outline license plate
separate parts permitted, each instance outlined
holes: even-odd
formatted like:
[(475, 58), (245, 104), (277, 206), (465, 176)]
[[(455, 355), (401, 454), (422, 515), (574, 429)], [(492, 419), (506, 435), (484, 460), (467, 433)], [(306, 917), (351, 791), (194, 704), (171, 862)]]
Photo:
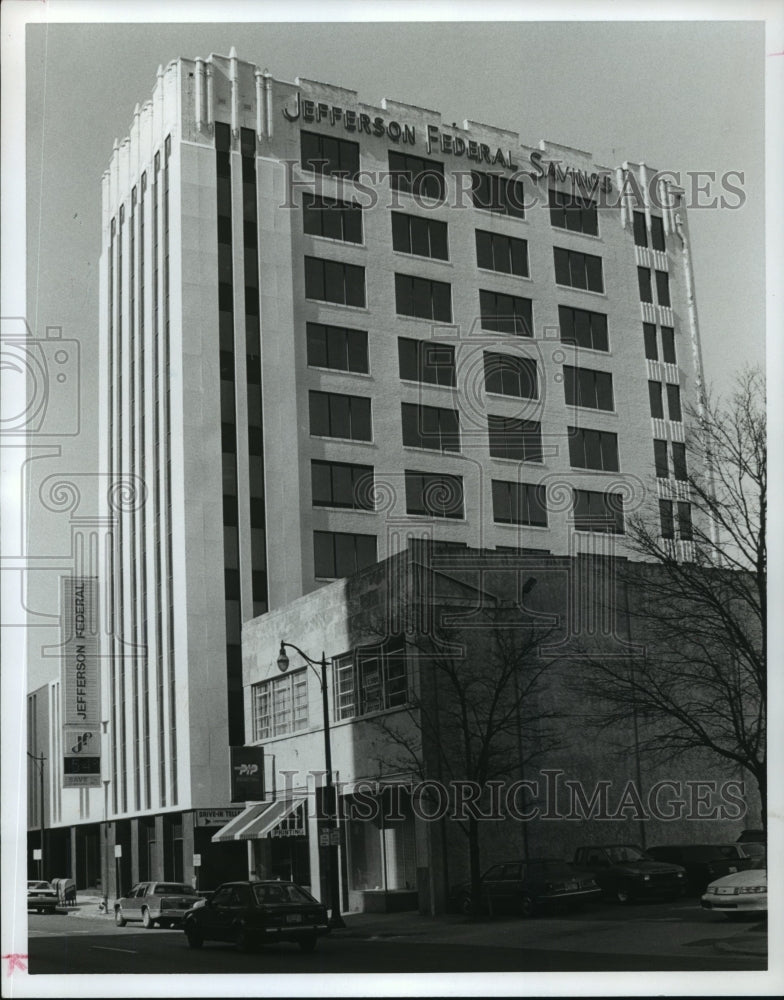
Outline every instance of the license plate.
[(286, 918), (287, 923), (291, 924), (298, 923), (302, 923), (302, 916), (299, 914), (289, 914)]
[(729, 872), (732, 873), (736, 873), (738, 870), (736, 866), (730, 866), (729, 868)]
[(574, 882), (568, 882), (566, 885), (566, 891), (576, 891), (578, 888), (578, 884), (575, 880)]

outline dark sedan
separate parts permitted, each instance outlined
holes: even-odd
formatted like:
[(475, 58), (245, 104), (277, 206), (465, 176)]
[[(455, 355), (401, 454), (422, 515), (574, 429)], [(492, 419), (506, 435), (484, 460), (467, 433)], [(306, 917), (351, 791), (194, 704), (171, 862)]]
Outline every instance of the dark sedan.
[(575, 867), (590, 871), (605, 894), (623, 904), (627, 904), (638, 898), (663, 897), (676, 898), (684, 893), (686, 885), (686, 873), (682, 866), (666, 862), (656, 861), (635, 845), (616, 844), (612, 845), (581, 847), (576, 850), (574, 862)]
[(754, 867), (754, 863), (744, 847), (738, 844), (690, 844), (688, 845), (662, 845), (648, 848), (647, 853), (657, 861), (672, 862), (685, 868), (690, 890), (702, 893), (710, 882), (736, 872)]
[[(538, 909), (547, 905), (574, 906), (599, 897), (601, 891), (594, 879), (588, 873), (578, 872), (565, 861), (553, 859), (533, 859), (526, 861), (513, 861), (495, 865), (486, 871), (480, 880), (481, 906), (492, 913), (498, 911), (511, 911), (529, 917)], [(471, 911), (471, 898), (470, 885), (462, 884), (452, 891), (453, 902), (462, 912), (467, 913)]]
[(314, 951), (319, 936), (328, 932), (327, 911), (309, 892), (292, 882), (274, 881), (227, 882), (217, 888), (209, 899), (188, 911), (182, 923), (190, 948), (200, 948), (206, 940), (231, 942), (241, 950), (250, 950), (266, 943), (284, 941), (297, 943), (304, 952)]

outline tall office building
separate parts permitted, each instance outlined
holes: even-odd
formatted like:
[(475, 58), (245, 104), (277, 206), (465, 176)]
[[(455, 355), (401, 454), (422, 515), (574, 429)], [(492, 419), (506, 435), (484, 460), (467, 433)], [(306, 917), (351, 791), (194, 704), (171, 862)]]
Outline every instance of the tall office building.
[(128, 138), (116, 143), (104, 180), (101, 279), (101, 424), (103, 471), (137, 489), (138, 501), (116, 516), (106, 561), (103, 718), (106, 723), (106, 814), (131, 847), (131, 875), (186, 872), (199, 812), (229, 805), (229, 745), (243, 745), (241, 623), (404, 548), (412, 535), (465, 546), (567, 554), (623, 550), (624, 522), (651, 500), (665, 537), (688, 549), (691, 531), (682, 412), (699, 385), (699, 347), (682, 192), (640, 163), (604, 170), (584, 151), (546, 142), (527, 147), (516, 132), (471, 122), (445, 123), (437, 111), (390, 101), (367, 106), (351, 90), (303, 79), (281, 81), (232, 55), (177, 60), (160, 70), (151, 100), (135, 111)]

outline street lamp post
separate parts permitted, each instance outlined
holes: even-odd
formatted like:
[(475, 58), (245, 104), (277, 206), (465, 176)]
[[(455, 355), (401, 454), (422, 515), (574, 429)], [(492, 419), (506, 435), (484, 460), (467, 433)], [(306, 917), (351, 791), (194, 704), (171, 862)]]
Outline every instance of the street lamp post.
[(27, 751), (27, 756), (36, 762), (39, 774), (40, 788), (40, 847), (39, 878), (43, 881), (44, 861), (45, 814), (44, 811), (45, 798), (44, 789), (44, 764), (47, 759), (43, 754), (37, 756)]
[(336, 798), (334, 794), (329, 717), (329, 707), (326, 657), (324, 651), (320, 661), (313, 660), (294, 644), (281, 641), (277, 665), (281, 672), (285, 672), (289, 666), (289, 659), (285, 651), (287, 647), (294, 650), (315, 670), (318, 665), (321, 671), (320, 680), (322, 696), (325, 763), (326, 769), (324, 802), (330, 839), (326, 854), (328, 860), (327, 880), (330, 908), (330, 927), (345, 927), (340, 911), (339, 891), (338, 846), (334, 839), (333, 831), (337, 831)]

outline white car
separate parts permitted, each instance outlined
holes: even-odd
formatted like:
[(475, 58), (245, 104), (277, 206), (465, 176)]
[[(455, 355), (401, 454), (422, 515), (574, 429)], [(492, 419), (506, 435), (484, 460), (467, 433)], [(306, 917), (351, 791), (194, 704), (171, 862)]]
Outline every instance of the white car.
[(767, 872), (763, 869), (747, 869), (718, 879), (710, 883), (701, 899), (701, 907), (723, 913), (730, 919), (739, 918), (746, 914), (761, 915), (767, 912)]

